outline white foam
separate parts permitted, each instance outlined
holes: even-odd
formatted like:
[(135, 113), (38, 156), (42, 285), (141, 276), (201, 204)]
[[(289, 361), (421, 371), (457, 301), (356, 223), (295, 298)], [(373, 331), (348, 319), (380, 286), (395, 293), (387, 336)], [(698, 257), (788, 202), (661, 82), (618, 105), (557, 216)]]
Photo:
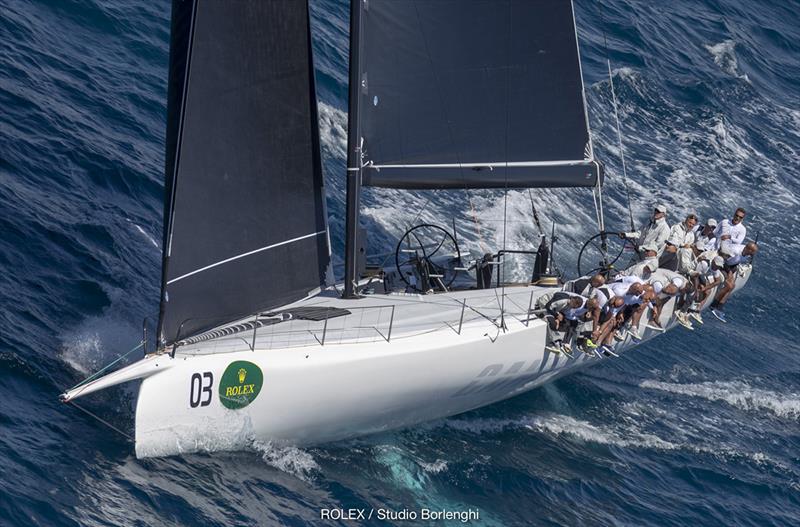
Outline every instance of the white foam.
[(716, 65), (730, 75), (749, 81), (747, 74), (740, 74), (738, 68), (738, 61), (735, 53), (736, 43), (732, 40), (726, 40), (717, 44), (704, 46), (711, 54)]
[(446, 420), (443, 424), (448, 427), (477, 434), (496, 433), (508, 428), (518, 428), (558, 435), (569, 435), (586, 442), (623, 447), (633, 447), (672, 450), (680, 448), (677, 444), (665, 440), (653, 434), (635, 430), (627, 430), (623, 433), (566, 415), (555, 414), (547, 415), (525, 416), (515, 419), (486, 419), (464, 420)]
[(430, 473), (437, 474), (447, 470), (448, 466), (447, 462), (442, 459), (438, 459), (431, 463), (420, 461), (419, 462), (420, 465), (425, 472)]
[(254, 441), (251, 446), (261, 454), (262, 459), (269, 465), (277, 469), (292, 475), (304, 481), (309, 482), (314, 472), (319, 471), (319, 466), (312, 455), (308, 452), (295, 446), (277, 445), (271, 442)]
[[(498, 433), (508, 429), (523, 429), (558, 436), (568, 436), (584, 442), (623, 448), (634, 448), (667, 451), (684, 451), (713, 456), (724, 460), (733, 459), (746, 459), (760, 465), (769, 464), (776, 467), (787, 469), (785, 465), (773, 459), (763, 452), (748, 452), (735, 445), (719, 444), (702, 437), (694, 437), (681, 428), (677, 429), (668, 422), (673, 415), (665, 410), (650, 406), (646, 406), (638, 404), (624, 404), (616, 415), (622, 420), (602, 425), (598, 425), (568, 415), (556, 414), (522, 416), (515, 419), (450, 419), (442, 421), (438, 425), (479, 435)], [(655, 415), (657, 424), (670, 426), (673, 437), (662, 437), (646, 430), (646, 422)]]
[(159, 245), (154, 238), (147, 233), (142, 227), (137, 224), (134, 223), (135, 228), (157, 249), (160, 249)]
[(85, 375), (88, 375), (98, 368), (98, 359), (101, 355), (101, 340), (99, 334), (95, 333), (87, 333), (89, 334), (76, 335), (72, 336), (62, 344), (61, 358), (75, 370)]
[(741, 381), (733, 381), (725, 382), (719, 381), (685, 384), (673, 383), (650, 380), (646, 380), (640, 383), (640, 387), (653, 389), (715, 401), (721, 401), (747, 411), (755, 411), (766, 410), (782, 418), (800, 419), (800, 394), (791, 393), (787, 394), (781, 394), (768, 390), (755, 388)]
[(636, 73), (634, 69), (629, 67), (620, 67), (612, 70), (612, 75), (624, 79), (630, 79), (635, 77)]
[[(112, 293), (112, 305), (106, 309), (105, 314), (90, 317), (84, 320), (75, 328), (61, 337), (62, 344), (59, 353), (60, 358), (77, 371), (85, 375), (95, 372), (117, 358), (131, 350), (136, 345), (140, 337), (135, 328), (120, 318), (115, 308), (114, 297)], [(126, 361), (140, 357), (139, 353), (133, 351)]]
[(318, 117), (320, 132), (320, 139), (323, 146), (327, 147), (332, 155), (341, 159), (345, 159), (347, 150), (347, 113), (339, 109), (321, 102), (318, 105)]

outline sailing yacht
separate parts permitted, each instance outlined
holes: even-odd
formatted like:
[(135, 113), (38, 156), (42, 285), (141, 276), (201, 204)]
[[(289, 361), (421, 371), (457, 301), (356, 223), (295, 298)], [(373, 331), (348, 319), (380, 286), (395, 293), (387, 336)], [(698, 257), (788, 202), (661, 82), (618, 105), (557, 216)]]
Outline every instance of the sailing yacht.
[[(542, 261), (535, 281), (514, 282), (506, 269), (511, 257), (536, 254), (536, 249), (498, 247), (474, 262), (458, 248), (457, 233), (438, 225), (413, 225), (399, 241), (393, 261), (368, 266), (366, 235), (359, 225), (361, 187), (446, 190), (583, 187), (600, 199), (599, 226), (605, 242), (602, 208), (603, 170), (594, 153), (588, 121), (573, 8), (569, 0), (443, 0), (437, 1), (351, 0), (346, 239), (344, 281), (334, 281), (321, 159), (308, 3), (304, 2), (173, 0), (167, 122), (162, 280), (156, 348), (135, 363), (78, 385), (61, 396), (65, 403), (123, 382), (141, 380), (136, 410), (135, 445), (137, 457), (247, 448), (254, 441), (317, 444), (409, 426), (478, 408), (522, 393), (606, 359), (579, 353), (570, 356), (545, 350), (546, 323), (536, 316), (535, 301), (561, 284)], [(668, 330), (675, 326), (672, 300), (661, 312), (661, 325)], [(629, 338), (615, 345), (618, 356), (639, 343)], [(643, 342), (661, 333), (641, 324)], [(736, 287), (744, 286), (750, 271), (745, 269)]]

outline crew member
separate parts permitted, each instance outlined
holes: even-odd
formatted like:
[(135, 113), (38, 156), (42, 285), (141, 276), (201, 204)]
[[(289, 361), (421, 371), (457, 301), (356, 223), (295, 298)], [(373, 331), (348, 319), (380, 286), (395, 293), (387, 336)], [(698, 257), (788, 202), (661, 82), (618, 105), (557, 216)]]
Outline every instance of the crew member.
[(744, 244), (746, 233), (746, 228), (743, 223), (746, 213), (742, 207), (737, 208), (731, 220), (725, 219), (721, 220), (715, 230), (715, 236), (717, 240), (716, 248), (721, 251), (723, 247), (732, 244)]
[(687, 289), (688, 281), (684, 276), (677, 272), (666, 269), (660, 269), (654, 274), (651, 284), (653, 288), (651, 305), (652, 309), (649, 325), (647, 325), (653, 329), (664, 331), (660, 321), (663, 309), (666, 303), (672, 298), (676, 298), (676, 308), (680, 308), (686, 302), (685, 295)]
[[(637, 277), (631, 276), (621, 276), (618, 281), (611, 284), (611, 289), (614, 296), (623, 298), (625, 307), (622, 313), (623, 324), (629, 321), (627, 328), (627, 333), (635, 340), (641, 340), (637, 327), (642, 314), (646, 306), (645, 303), (649, 298), (645, 281)], [(621, 331), (622, 325), (620, 325), (617, 332), (612, 336), (617, 340), (625, 339)]]
[(728, 298), (735, 288), (736, 277), (738, 274), (738, 266), (750, 260), (758, 251), (758, 245), (752, 241), (745, 244), (724, 244), (720, 249), (720, 255), (725, 259), (723, 271), (725, 275), (725, 280), (724, 284), (716, 296), (711, 306), (711, 312), (717, 319), (723, 322), (727, 322), (723, 309)]
[(659, 260), (659, 267), (675, 271), (688, 272), (693, 267), (694, 261), (694, 255), (692, 248), (695, 240), (695, 236), (693, 230), (697, 222), (697, 218), (695, 214), (688, 214), (684, 221), (676, 224), (672, 226), (671, 230), (664, 249)]
[(619, 274), (623, 276), (634, 276), (645, 280), (649, 278), (649, 275), (657, 269), (659, 265), (658, 254), (658, 248), (653, 244), (647, 244), (639, 249), (643, 260), (632, 265)]
[(577, 324), (577, 318), (586, 312), (585, 308), (586, 298), (576, 293), (558, 291), (548, 300), (544, 307), (548, 324), (547, 343), (545, 350), (555, 353), (559, 353), (563, 350), (568, 354), (572, 353), (569, 343), (572, 338), (573, 331)]
[(725, 281), (725, 276), (723, 272), (724, 264), (724, 259), (720, 256), (716, 256), (710, 261), (703, 259), (699, 259), (694, 270), (690, 275), (693, 290), (692, 301), (675, 316), (681, 324), (685, 326), (691, 323), (690, 318), (694, 319), (698, 324), (704, 324), (701, 313), (702, 304), (706, 301), (710, 291), (715, 287), (721, 284)]
[(666, 221), (667, 206), (658, 203), (655, 207), (652, 215), (648, 223), (643, 229), (637, 243), (640, 255), (644, 257), (643, 248), (648, 245), (654, 245), (659, 256), (663, 250), (664, 244), (669, 236), (670, 229)]
[(698, 256), (704, 252), (716, 249), (716, 240), (715, 231), (719, 223), (715, 219), (711, 218), (705, 224), (695, 235), (695, 256)]
[(623, 311), (626, 307), (624, 298), (620, 296), (613, 296), (606, 304), (602, 311), (600, 318), (600, 326), (593, 332), (592, 337), (595, 343), (601, 345), (593, 351), (598, 357), (607, 356), (618, 356), (613, 350), (614, 336), (624, 323), (624, 318)]

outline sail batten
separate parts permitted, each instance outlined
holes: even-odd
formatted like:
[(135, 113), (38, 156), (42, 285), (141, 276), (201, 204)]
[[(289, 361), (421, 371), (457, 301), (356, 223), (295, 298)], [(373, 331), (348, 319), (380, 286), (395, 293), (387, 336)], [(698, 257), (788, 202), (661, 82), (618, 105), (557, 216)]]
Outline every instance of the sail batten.
[(264, 2), (259, 0), (173, 0), (173, 15), (168, 116), (164, 261), (159, 337), (164, 344), (185, 338), (247, 315), (295, 302), (324, 283), (329, 254), (319, 143), (308, 6), (305, 1)]
[[(588, 123), (573, 8), (570, 0), (356, 0), (361, 7), (361, 24), (358, 110), (365, 166), (363, 183), (367, 185), (400, 188), (486, 188), (502, 186), (543, 187), (594, 186), (602, 175), (600, 166), (594, 159)], [(503, 170), (473, 171), (482, 164), (499, 168)], [(436, 171), (421, 172), (422, 167), (437, 167)]]

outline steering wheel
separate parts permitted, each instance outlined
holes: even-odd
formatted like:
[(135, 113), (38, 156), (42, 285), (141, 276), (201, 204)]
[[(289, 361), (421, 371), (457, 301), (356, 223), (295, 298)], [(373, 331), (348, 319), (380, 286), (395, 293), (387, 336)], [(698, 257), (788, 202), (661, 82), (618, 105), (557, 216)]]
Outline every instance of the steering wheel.
[[(431, 224), (420, 224), (406, 231), (398, 242), (395, 255), (395, 259), (397, 271), (404, 283), (416, 291), (423, 292), (432, 288), (431, 275), (439, 275), (436, 283), (446, 288), (450, 286), (455, 279), (457, 272), (451, 266), (441, 265), (441, 258), (451, 255), (455, 255), (458, 268), (461, 264), (461, 254), (455, 238), (444, 228)], [(409, 281), (404, 272), (409, 267), (413, 268), (420, 277), (419, 283), (414, 284)], [(434, 260), (438, 254), (440, 263)]]
[(577, 268), (579, 276), (582, 276), (608, 272), (621, 257), (625, 251), (626, 247), (630, 247), (635, 249), (635, 245), (629, 240), (624, 238), (618, 233), (605, 231), (597, 234), (587, 240), (582, 247), (578, 257)]

